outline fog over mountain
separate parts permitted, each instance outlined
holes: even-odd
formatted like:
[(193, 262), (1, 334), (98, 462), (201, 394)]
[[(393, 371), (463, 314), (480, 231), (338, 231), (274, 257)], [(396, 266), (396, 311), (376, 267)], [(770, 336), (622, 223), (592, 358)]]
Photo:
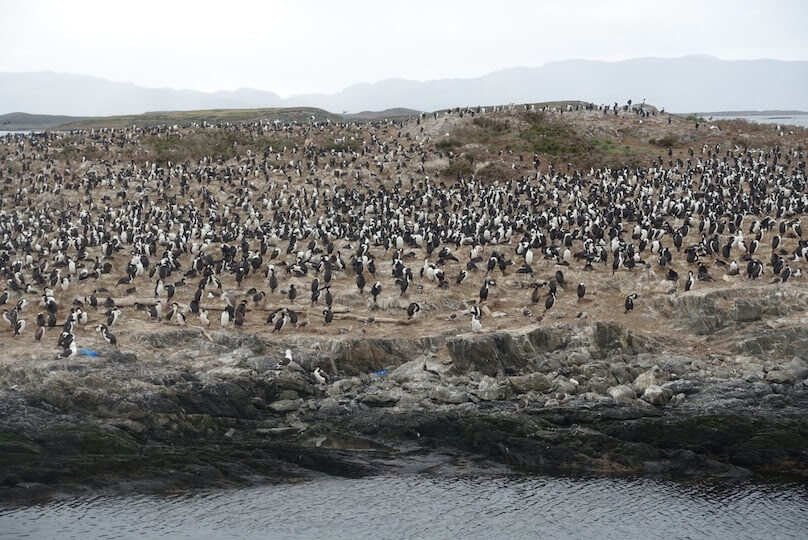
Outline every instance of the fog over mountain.
[(604, 103), (644, 100), (673, 112), (780, 109), (808, 109), (808, 62), (763, 59), (728, 61), (702, 55), (677, 58), (638, 58), (615, 62), (571, 60), (548, 63), (540, 67), (503, 69), (477, 78), (419, 81), (396, 79), (352, 85), (335, 94), (296, 95), (283, 98), (270, 91), (252, 89), (212, 92), (163, 88), (145, 88), (129, 83), (115, 82), (91, 76), (48, 72), (0, 73), (0, 114), (18, 111), (30, 113), (87, 116), (142, 113), (147, 111), (300, 106), (320, 107), (334, 112), (372, 110), (402, 107), (428, 111), (449, 107), (575, 99)]

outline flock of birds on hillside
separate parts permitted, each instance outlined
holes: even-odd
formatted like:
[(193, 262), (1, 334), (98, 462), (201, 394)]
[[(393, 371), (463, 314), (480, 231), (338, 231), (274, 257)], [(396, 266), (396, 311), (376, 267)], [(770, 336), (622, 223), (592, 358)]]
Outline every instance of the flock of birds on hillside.
[[(363, 313), (361, 330), (381, 319), (381, 313), (399, 311), (398, 321), (408, 325), (439, 316), (426, 298), (462, 297), (465, 308), (440, 319), (482, 332), (492, 289), (507, 275), (529, 282), (529, 292), (511, 289), (502, 294), (519, 305), (526, 322), (540, 320), (571, 289), (577, 304), (615, 273), (634, 274), (653, 267), (676, 290), (689, 291), (716, 279), (786, 281), (800, 277), (808, 258), (808, 242), (802, 238), (801, 217), (808, 208), (803, 148), (725, 149), (719, 144), (706, 144), (653, 160), (646, 167), (578, 170), (542, 162), (542, 156), (501, 152), (498, 158), (513, 164), (513, 175), (490, 183), (470, 177), (440, 178), (432, 164), (447, 157), (425, 129), (446, 118), (490, 114), (482, 108), (464, 108), (411, 119), (349, 124), (315, 121), (214, 126), (107, 129), (6, 136), (0, 140), (0, 265), (5, 283), (0, 298), (6, 329), (13, 339), (52, 340), (62, 358), (78, 355), (82, 328), (93, 328), (108, 345), (117, 346), (116, 330), (124, 319), (238, 328), (261, 325), (270, 333), (337, 323), (354, 311)], [(156, 163), (142, 152), (146, 140), (177, 138), (201, 129), (259, 138), (281, 137), (306, 143), (241, 152), (231, 160), (212, 155), (193, 161)], [(632, 291), (617, 305), (602, 307), (619, 315), (632, 311), (641, 297)], [(79, 157), (90, 150), (102, 153), (95, 160)], [(68, 164), (65, 149), (78, 149)]]

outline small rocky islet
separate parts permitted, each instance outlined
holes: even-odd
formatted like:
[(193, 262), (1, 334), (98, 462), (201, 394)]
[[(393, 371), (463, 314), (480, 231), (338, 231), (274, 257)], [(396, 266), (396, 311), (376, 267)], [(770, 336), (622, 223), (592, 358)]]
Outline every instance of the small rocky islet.
[[(649, 107), (568, 105), (460, 109), (388, 121), (355, 122), (309, 121), (207, 126), (107, 129), (8, 137), (2, 140), (2, 266), (7, 280), (5, 353), (0, 364), (0, 481), (9, 499), (87, 488), (171, 489), (306, 479), (314, 476), (509, 469), (534, 473), (740, 477), (805, 477), (808, 472), (808, 294), (801, 276), (808, 252), (799, 223), (806, 204), (802, 131), (773, 134), (736, 122), (700, 126)], [(646, 165), (582, 167), (589, 153), (574, 154), (564, 167), (503, 137), (536, 143), (526, 133), (556, 134), (562, 126), (567, 137), (624, 137)], [(167, 141), (200, 144), (200, 135), (223, 137), (237, 150), (176, 161), (165, 159)], [(672, 133), (678, 137), (668, 152), (640, 140)]]

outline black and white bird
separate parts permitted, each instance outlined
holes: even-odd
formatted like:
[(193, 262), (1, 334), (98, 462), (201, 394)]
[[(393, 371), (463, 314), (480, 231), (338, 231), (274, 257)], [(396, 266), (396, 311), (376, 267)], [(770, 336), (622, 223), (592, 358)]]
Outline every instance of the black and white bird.
[(279, 332), (281, 332), (287, 323), (288, 321), (288, 317), (286, 313), (283, 313), (281, 316), (275, 323), (272, 333)]
[(107, 319), (106, 319), (108, 327), (112, 327), (115, 323), (117, 323), (120, 318), (122, 313), (120, 309), (115, 306), (107, 311), (106, 315)]
[(480, 303), (484, 302), (488, 299), (489, 293), (489, 285), (493, 282), (487, 278), (485, 278), (482, 286), (479, 292), (479, 297)]
[(220, 317), (220, 326), (224, 327), (228, 326), (235, 318), (235, 311), (233, 305), (227, 305), (223, 311)]
[(14, 332), (13, 336), (15, 337), (21, 334), (24, 330), (26, 326), (26, 321), (23, 319), (18, 319), (15, 324), (14, 328)]
[(420, 311), (421, 309), (420, 305), (417, 303), (413, 302), (408, 305), (407, 310), (408, 319), (412, 319), (415, 318)]
[(578, 301), (582, 300), (584, 297), (586, 292), (586, 288), (584, 283), (582, 282), (578, 284), (577, 289), (577, 293)]
[(472, 315), (471, 324), (471, 328), (472, 332), (477, 333), (482, 332), (483, 328), (483, 326), (481, 320), (478, 316), (474, 315)]
[(115, 336), (110, 332), (108, 327), (104, 324), (96, 326), (96, 331), (101, 334), (102, 337), (106, 343), (117, 347), (117, 340)]
[(325, 324), (330, 324), (333, 320), (334, 315), (331, 309), (327, 309), (323, 311), (324, 319)]
[(382, 284), (378, 281), (376, 281), (372, 287), (371, 289), (371, 293), (373, 300), (373, 302), (374, 306), (379, 304), (378, 303), (377, 299), (380, 294), (381, 294), (382, 288)]
[(313, 373), (314, 378), (319, 385), (324, 385), (328, 384), (329, 378), (327, 374), (317, 365)]
[(289, 366), (293, 359), (292, 352), (289, 348), (285, 350), (284, 358), (279, 361), (276, 366), (276, 369), (283, 369)]
[(18, 316), (16, 309), (7, 310), (2, 313), (2, 318), (12, 329), (15, 328)]
[(168, 318), (174, 321), (177, 325), (184, 326), (187, 318), (177, 302), (173, 302), (171, 305), (171, 310)]
[(694, 275), (692, 271), (689, 271), (687, 280), (685, 284), (685, 290), (686, 292), (691, 290), (696, 281)]
[(456, 279), (456, 284), (461, 284), (468, 276), (468, 272), (465, 270), (461, 270), (458, 275)]
[(556, 296), (554, 293), (550, 292), (547, 296), (545, 302), (545, 311), (546, 311), (550, 310), (553, 306), (555, 302), (556, 298)]
[(78, 348), (75, 340), (70, 340), (64, 347), (58, 356), (59, 359), (64, 359), (76, 356), (78, 353)]
[(628, 313), (634, 309), (634, 301), (640, 296), (636, 293), (632, 293), (626, 297), (624, 305), (625, 309), (624, 313)]
[(162, 303), (159, 299), (154, 305), (146, 306), (151, 319), (155, 322), (160, 322), (162, 319)]

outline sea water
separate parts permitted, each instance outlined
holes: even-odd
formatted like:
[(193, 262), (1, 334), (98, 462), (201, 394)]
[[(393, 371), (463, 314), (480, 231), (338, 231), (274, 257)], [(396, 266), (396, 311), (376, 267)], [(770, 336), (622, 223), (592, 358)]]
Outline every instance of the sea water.
[(492, 539), (496, 538), (589, 539), (621, 538), (709, 539), (803, 539), (808, 537), (808, 488), (805, 484), (713, 483), (682, 483), (653, 479), (578, 478), (497, 476), (439, 477), (419, 475), (343, 479), (327, 478), (302, 483), (169, 495), (87, 496), (0, 510), (0, 538), (90, 539), (223, 538), (286, 539), (324, 538), (331, 539), (425, 538)]

